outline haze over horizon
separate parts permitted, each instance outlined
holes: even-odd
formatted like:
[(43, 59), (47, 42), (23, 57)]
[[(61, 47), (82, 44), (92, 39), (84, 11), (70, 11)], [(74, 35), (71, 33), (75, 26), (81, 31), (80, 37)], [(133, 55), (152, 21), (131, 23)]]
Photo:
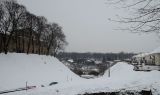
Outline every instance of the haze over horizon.
[(69, 44), (66, 48), (67, 53), (68, 52), (105, 52), (103, 53), (110, 52), (148, 52), (160, 46), (160, 40), (156, 34), (135, 34), (130, 32), (115, 30), (117, 27), (121, 27), (119, 23), (109, 21), (108, 18), (113, 18), (118, 14), (122, 15), (126, 13), (125, 12), (112, 7), (106, 4), (105, 5), (106, 0), (18, 0), (18, 2), (26, 6), (28, 10), (32, 13), (37, 15), (44, 16), (48, 19), (49, 22), (55, 22), (62, 26), (67, 40)]

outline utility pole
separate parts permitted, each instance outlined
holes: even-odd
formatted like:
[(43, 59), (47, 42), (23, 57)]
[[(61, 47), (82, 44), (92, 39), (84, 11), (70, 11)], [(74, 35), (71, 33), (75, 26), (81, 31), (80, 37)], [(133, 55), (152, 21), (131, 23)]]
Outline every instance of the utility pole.
[(28, 88), (28, 82), (26, 80), (26, 92)]
[(110, 61), (109, 64), (108, 73), (108, 77), (110, 77)]

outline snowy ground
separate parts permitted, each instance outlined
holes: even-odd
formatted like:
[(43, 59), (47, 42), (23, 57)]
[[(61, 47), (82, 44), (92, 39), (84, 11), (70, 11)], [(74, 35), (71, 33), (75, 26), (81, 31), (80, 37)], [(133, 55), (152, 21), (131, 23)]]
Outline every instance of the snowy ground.
[[(84, 79), (79, 77), (73, 73), (71, 71), (55, 58), (47, 56), (30, 55), (22, 54), (17, 54), (13, 53), (15, 54), (7, 54), (9, 55), (0, 54), (0, 77), (1, 75), (0, 82), (0, 91), (5, 90), (21, 87), (25, 86), (25, 83), (27, 80), (29, 85), (35, 85), (38, 87), (32, 90), (16, 92), (5, 94), (6, 95), (25, 95), (23, 94), (30, 95), (73, 95), (82, 94), (86, 92), (91, 92), (89, 93), (98, 92), (102, 92), (117, 91), (126, 89), (127, 90), (135, 90), (140, 91), (138, 90), (147, 89), (145, 90), (151, 89), (154, 95), (158, 95), (160, 92), (160, 72), (158, 71), (145, 72), (139, 71), (133, 71), (133, 66), (126, 63), (120, 62), (115, 65), (111, 68), (111, 76), (109, 79), (108, 75), (108, 71), (101, 77), (93, 79)], [(52, 86), (48, 86), (49, 83), (55, 81), (59, 83), (57, 84)], [(45, 87), (40, 87), (41, 84), (45, 85)]]
[(0, 54), (0, 91), (5, 90), (17, 88), (21, 87), (25, 87), (27, 81), (29, 86), (35, 86), (48, 85), (52, 82), (60, 82), (58, 83), (64, 82), (62, 83), (67, 82), (73, 80), (81, 79), (77, 75), (73, 73), (65, 66), (55, 58), (50, 56), (46, 56), (33, 54), (26, 55), (28, 54), (22, 54), (10, 53), (6, 55), (4, 54)]

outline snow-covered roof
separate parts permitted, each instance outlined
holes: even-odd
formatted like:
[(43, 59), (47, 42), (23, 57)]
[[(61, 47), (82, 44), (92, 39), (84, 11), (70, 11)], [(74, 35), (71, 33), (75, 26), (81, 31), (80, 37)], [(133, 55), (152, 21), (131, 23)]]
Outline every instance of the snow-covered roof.
[(144, 57), (151, 54), (160, 53), (160, 47), (157, 48), (152, 51), (148, 53), (143, 53), (133, 56), (134, 57)]
[(150, 54), (151, 53), (142, 53), (134, 56), (132, 56), (137, 58), (138, 57), (144, 57)]

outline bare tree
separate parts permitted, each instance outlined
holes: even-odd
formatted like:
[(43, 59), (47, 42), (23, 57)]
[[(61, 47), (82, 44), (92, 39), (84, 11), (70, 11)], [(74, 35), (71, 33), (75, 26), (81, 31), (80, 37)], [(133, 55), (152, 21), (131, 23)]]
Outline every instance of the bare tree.
[(63, 34), (62, 27), (61, 28), (58, 24), (54, 23), (51, 23), (53, 24), (49, 24), (47, 25), (48, 33), (46, 39), (47, 43), (48, 41), (47, 46), (47, 55), (49, 55), (50, 54), (55, 56), (58, 52), (59, 50), (63, 50), (63, 46), (67, 44), (66, 40), (65, 39), (65, 35)]
[(38, 45), (38, 54), (41, 54), (41, 48), (42, 38), (43, 34), (42, 36), (43, 32), (45, 32), (47, 21), (47, 19), (45, 17), (41, 16), (39, 16), (37, 22), (37, 39), (38, 43), (37, 41)]
[(26, 23), (27, 29), (26, 30), (29, 34), (28, 38), (27, 51), (27, 55), (30, 51), (31, 45), (32, 43), (32, 53), (34, 53), (34, 40), (33, 42), (35, 35), (35, 30), (37, 26), (36, 27), (37, 21), (37, 17), (35, 15), (28, 12), (26, 14)]
[(4, 9), (6, 12), (5, 14), (2, 23), (3, 21), (3, 26), (4, 36), (3, 38), (4, 50), (6, 54), (8, 51), (8, 47), (13, 35), (14, 34), (15, 34), (16, 46), (16, 51), (18, 48), (18, 42), (17, 38), (18, 40), (18, 33), (17, 35), (18, 26), (17, 28), (18, 23), (23, 17), (26, 10), (24, 6), (23, 5), (19, 5), (17, 2), (13, 1), (4, 1)]
[(0, 18), (0, 44), (1, 48), (0, 46), (0, 52), (2, 52), (3, 46), (3, 28), (4, 30), (3, 23), (4, 11), (2, 2), (0, 2), (0, 15), (1, 13)]
[[(46, 51), (45, 54), (52, 54), (56, 55), (56, 53), (60, 50), (62, 50), (65, 44), (67, 44), (66, 39), (65, 41), (65, 36), (62, 30), (62, 27), (55, 23), (49, 24), (48, 23), (46, 18), (42, 16), (37, 16), (27, 11), (25, 7), (24, 6), (19, 4), (14, 0), (8, 1), (10, 0), (8, 0), (0, 1), (0, 43), (1, 47), (0, 48), (0, 52), (4, 51), (6, 55), (8, 51), (8, 49), (15, 52), (26, 52), (27, 54), (31, 52), (40, 54), (43, 52), (44, 55), (43, 49)], [(36, 50), (37, 48), (38, 50), (38, 51)]]
[[(21, 4), (17, 10), (16, 19), (16, 23), (14, 24), (18, 24), (15, 26), (17, 26), (16, 31), (15, 31), (17, 35), (17, 40), (18, 44), (17, 49), (21, 51), (19, 52), (22, 52), (21, 43), (23, 43), (22, 40), (22, 35), (24, 31), (22, 31), (23, 29), (22, 24), (24, 24), (24, 23), (26, 19), (25, 19), (27, 11), (25, 7), (22, 5)], [(18, 31), (18, 35), (17, 33)]]
[(64, 49), (64, 45), (65, 47), (68, 43), (66, 41), (65, 36), (62, 30), (62, 27), (59, 27), (56, 32), (55, 34), (56, 34), (53, 47), (54, 48), (53, 51), (52, 51), (54, 56), (56, 56), (59, 51), (63, 51)]
[(132, 9), (132, 16), (126, 17), (122, 17), (122, 15), (120, 19), (119, 22), (126, 23), (128, 24), (128, 22), (131, 26), (126, 29), (129, 30), (133, 32), (153, 32), (160, 33), (160, 2), (157, 0), (108, 0), (110, 3), (115, 4), (119, 4), (123, 5), (121, 7), (130, 9), (131, 11)]
[[(48, 32), (47, 30), (48, 34), (47, 36), (46, 34), (47, 38), (46, 36), (47, 49), (47, 53), (45, 54), (49, 55), (52, 45), (53, 47), (55, 36), (55, 32), (57, 31), (58, 27), (58, 25), (54, 23), (52, 24), (48, 24), (47, 27)], [(47, 44), (47, 42), (48, 42), (48, 43)]]
[(11, 23), (11, 19), (9, 15), (9, 13), (6, 7), (6, 4), (4, 2), (0, 2), (1, 4), (0, 8), (1, 6), (1, 14), (2, 12), (0, 24), (2, 25), (0, 25), (1, 31), (1, 36), (2, 44), (2, 48), (5, 52), (6, 55), (8, 51), (7, 47), (8, 49), (7, 38), (8, 33), (9, 34)]

